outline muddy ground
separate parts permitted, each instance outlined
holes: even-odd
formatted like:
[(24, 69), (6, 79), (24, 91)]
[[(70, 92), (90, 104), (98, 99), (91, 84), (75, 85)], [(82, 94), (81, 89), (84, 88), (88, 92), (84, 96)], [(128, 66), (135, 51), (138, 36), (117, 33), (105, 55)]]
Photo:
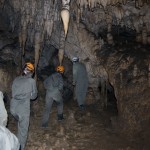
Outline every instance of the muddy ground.
[[(43, 129), (40, 127), (43, 109), (44, 107), (44, 93), (43, 96), (39, 97), (37, 101), (35, 101), (33, 106), (34, 114), (32, 113), (30, 120), (30, 124), (28, 138), (26, 148), (26, 150), (150, 150), (149, 144), (144, 141), (140, 141), (139, 137), (130, 140), (126, 138), (122, 134), (122, 136), (112, 127), (111, 122), (111, 117), (116, 116), (116, 110), (109, 106), (109, 108), (104, 111), (99, 109), (99, 105), (98, 103), (91, 105), (87, 106), (85, 111), (80, 111), (77, 105), (76, 101), (72, 100), (64, 102), (64, 116), (65, 120), (58, 122), (56, 117), (57, 113), (56, 109), (56, 105), (54, 102), (50, 116), (49, 122), (49, 126), (47, 129)], [(9, 112), (9, 118), (8, 128), (16, 135), (17, 129), (17, 124)], [(9, 111), (9, 106), (7, 106)]]

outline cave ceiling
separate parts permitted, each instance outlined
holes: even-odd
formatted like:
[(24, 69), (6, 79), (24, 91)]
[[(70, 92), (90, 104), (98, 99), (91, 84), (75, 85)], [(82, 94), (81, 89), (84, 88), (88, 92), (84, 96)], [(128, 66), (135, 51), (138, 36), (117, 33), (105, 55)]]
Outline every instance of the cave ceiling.
[[(150, 44), (150, 2), (147, 0), (81, 0), (43, 0), (45, 1), (37, 0), (29, 0), (25, 1), (21, 0), (0, 0), (0, 16), (9, 34), (13, 33), (14, 39), (18, 44), (18, 50), (23, 57), (29, 52), (33, 53), (33, 59), (37, 70), (38, 63), (40, 68), (39, 60), (42, 52), (46, 49), (51, 49), (52, 46), (58, 49), (59, 63), (62, 64), (63, 58), (66, 55), (70, 60), (74, 56), (78, 56), (82, 62), (86, 63), (87, 68), (93, 68), (92, 65), (97, 66), (101, 64), (104, 66), (103, 62), (105, 57), (101, 57), (106, 44), (112, 47), (112, 53), (114, 48), (117, 51), (123, 51), (125, 46), (129, 45), (126, 43), (146, 45)], [(105, 71), (99, 71), (99, 69), (90, 69), (94, 74), (94, 76), (101, 76), (108, 79), (108, 73), (102, 73)], [(6, 50), (5, 43), (14, 43), (10, 40), (4, 40), (0, 46)], [(116, 48), (117, 45), (121, 46), (118, 48)], [(14, 50), (15, 53), (19, 53), (17, 51)], [(127, 56), (124, 51), (125, 58)], [(131, 48), (135, 50), (135, 47)], [(103, 52), (107, 54), (107, 51)], [(112, 58), (114, 58), (114, 54)], [(91, 77), (93, 73), (91, 73)]]
[[(42, 67), (44, 67), (49, 64), (45, 62), (45, 66), (42, 66), (43, 62), (39, 61), (42, 51), (47, 62), (49, 61), (48, 56), (51, 56), (48, 51), (53, 52), (53, 47), (58, 50), (59, 64), (62, 64), (64, 56), (68, 57), (70, 60), (74, 56), (78, 56), (83, 63), (85, 63), (89, 71), (89, 76), (97, 76), (108, 78), (109, 71), (105, 69), (109, 66), (116, 66), (116, 62), (123, 63), (129, 60), (131, 55), (131, 62), (134, 62), (133, 54), (136, 50), (141, 51), (135, 55), (139, 58), (139, 53), (142, 52), (143, 58), (149, 59), (149, 53), (138, 49), (142, 49), (141, 46), (146, 46), (150, 44), (150, 2), (147, 0), (78, 0), (43, 0), (45, 1), (37, 0), (29, 0), (25, 1), (21, 0), (0, 0), (0, 15), (3, 25), (7, 31), (7, 36), (5, 34), (1, 34), (2, 39), (0, 46), (2, 50), (1, 53), (4, 53), (3, 60), (10, 52), (10, 57), (6, 57), (9, 59), (14, 59), (15, 63), (19, 63), (17, 58), (20, 52), (22, 59), (30, 53), (32, 53), (32, 59), (35, 64), (36, 69)], [(13, 48), (14, 55), (12, 56), (10, 45), (14, 43), (15, 41), (18, 45), (17, 49)], [(124, 68), (130, 65), (119, 65)], [(149, 65), (149, 61), (145, 60), (147, 66)], [(112, 63), (111, 65), (106, 62)], [(9, 40), (5, 38), (9, 37)], [(105, 60), (109, 58), (111, 60)], [(124, 58), (124, 60), (119, 58)], [(24, 63), (21, 59), (22, 63)]]

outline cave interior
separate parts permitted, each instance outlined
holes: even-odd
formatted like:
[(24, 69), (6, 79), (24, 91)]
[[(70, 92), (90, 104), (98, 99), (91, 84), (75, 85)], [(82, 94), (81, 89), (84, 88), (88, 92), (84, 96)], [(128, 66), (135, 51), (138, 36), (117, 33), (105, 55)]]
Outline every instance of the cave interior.
[[(11, 87), (13, 79), (18, 75), (26, 62), (30, 61), (34, 63), (35, 67), (35, 73), (34, 77), (38, 86), (38, 101), (33, 101), (31, 116), (31, 129), (28, 140), (27, 149), (39, 150), (56, 149), (73, 150), (86, 149), (90, 146), (91, 150), (109, 149), (114, 150), (120, 149), (129, 150), (146, 150), (150, 149), (149, 138), (150, 140), (150, 45), (150, 0), (54, 0), (0, 0), (0, 89), (5, 95), (4, 99), (9, 116), (8, 128), (16, 134), (16, 125), (15, 121), (9, 112), (9, 104), (11, 97)], [(55, 119), (56, 108), (51, 112), (52, 117), (51, 128), (46, 132), (39, 128), (40, 120), (45, 101), (45, 90), (43, 86), (43, 80), (52, 73), (57, 65), (62, 65), (65, 67), (64, 78), (64, 89), (63, 96), (66, 121), (62, 124), (58, 124)], [(86, 99), (87, 110), (83, 113), (79, 112), (76, 102), (74, 100), (74, 88), (72, 84), (72, 59), (74, 56), (79, 57), (80, 61), (85, 64), (88, 73), (89, 83)], [(97, 135), (96, 141), (103, 142), (94, 144), (94, 141), (91, 145), (85, 140), (91, 136), (87, 134), (89, 128), (93, 134), (92, 138), (96, 136), (95, 132), (102, 132), (104, 139)], [(121, 138), (128, 139), (128, 143), (123, 139), (123, 144), (121, 144)], [(92, 126), (92, 120), (95, 124), (97, 116), (97, 124)], [(117, 140), (111, 140), (118, 137), (117, 135), (122, 136)], [(75, 128), (71, 131), (71, 126), (76, 126), (76, 131)], [(114, 138), (111, 132), (115, 132), (116, 136)], [(82, 126), (90, 125), (87, 129)], [(106, 142), (109, 138), (110, 144)], [(71, 140), (70, 136), (74, 137)]]

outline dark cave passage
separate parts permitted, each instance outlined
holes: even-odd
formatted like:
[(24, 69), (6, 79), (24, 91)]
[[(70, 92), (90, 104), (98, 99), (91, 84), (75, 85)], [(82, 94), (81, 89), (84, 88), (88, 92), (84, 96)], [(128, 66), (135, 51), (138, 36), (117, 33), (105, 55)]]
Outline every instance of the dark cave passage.
[(113, 112), (117, 115), (118, 114), (117, 103), (117, 99), (116, 99), (113, 86), (109, 83), (109, 87), (107, 89), (107, 105), (106, 109)]

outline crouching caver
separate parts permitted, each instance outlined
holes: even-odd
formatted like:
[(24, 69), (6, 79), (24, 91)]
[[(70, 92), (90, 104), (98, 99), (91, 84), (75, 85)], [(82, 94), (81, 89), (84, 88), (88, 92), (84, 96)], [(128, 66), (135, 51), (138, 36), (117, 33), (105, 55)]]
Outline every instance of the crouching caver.
[(64, 68), (63, 66), (59, 66), (56, 68), (56, 72), (49, 76), (44, 82), (44, 86), (46, 90), (46, 96), (45, 100), (46, 102), (44, 111), (42, 121), (42, 126), (43, 128), (48, 127), (49, 116), (50, 114), (51, 108), (54, 100), (55, 102), (56, 100), (57, 106), (57, 114), (58, 120), (62, 120), (64, 119), (63, 116), (63, 97), (62, 99), (63, 85), (64, 84), (63, 81), (62, 75), (64, 72)]
[(23, 68), (23, 72), (21, 76), (16, 77), (12, 85), (12, 97), (10, 105), (10, 109), (11, 113), (15, 118), (18, 122), (18, 138), (21, 145), (21, 150), (24, 150), (27, 138), (28, 132), (29, 123), (30, 115), (30, 99), (35, 99), (37, 96), (37, 91), (36, 82), (32, 77), (34, 71), (34, 67), (32, 63), (26, 63), (25, 67)]

